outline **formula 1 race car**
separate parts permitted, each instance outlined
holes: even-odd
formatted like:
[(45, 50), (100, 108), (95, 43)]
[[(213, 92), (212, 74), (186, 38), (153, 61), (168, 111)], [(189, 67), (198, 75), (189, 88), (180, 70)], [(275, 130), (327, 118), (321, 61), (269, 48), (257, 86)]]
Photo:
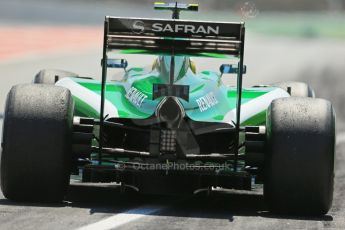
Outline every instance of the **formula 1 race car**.
[[(43, 70), (36, 75), (34, 83), (14, 86), (8, 94), (4, 117), (1, 164), (1, 188), (6, 198), (17, 201), (57, 202), (65, 198), (71, 174), (79, 175), (83, 182), (118, 182), (124, 188), (131, 188), (144, 193), (157, 194), (175, 194), (196, 192), (202, 189), (223, 188), (228, 189), (251, 190), (255, 184), (263, 184), (265, 199), (271, 211), (286, 213), (323, 214), (328, 212), (332, 203), (334, 172), (335, 134), (335, 113), (330, 102), (316, 98), (313, 90), (306, 83), (290, 82), (242, 88), (242, 80), (246, 70), (244, 63), (245, 23), (214, 22), (179, 20), (180, 11), (198, 11), (198, 4), (175, 4), (155, 3), (155, 9), (173, 11), (172, 19), (154, 19), (106, 17), (104, 25), (104, 37), (101, 81), (64, 71), (54, 70)], [(235, 86), (228, 86), (223, 83), (226, 74), (234, 74), (236, 78)], [(110, 72), (117, 80), (106, 80)], [(139, 66), (130, 66), (133, 62)]]

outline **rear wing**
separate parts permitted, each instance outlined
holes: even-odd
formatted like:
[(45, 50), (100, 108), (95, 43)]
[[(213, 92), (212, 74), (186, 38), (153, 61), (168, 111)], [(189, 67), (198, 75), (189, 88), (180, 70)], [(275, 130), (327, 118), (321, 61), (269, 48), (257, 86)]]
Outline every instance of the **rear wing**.
[[(115, 49), (134, 51), (147, 51), (150, 53), (165, 53), (173, 57), (176, 55), (202, 55), (203, 53), (232, 55), (239, 57), (237, 72), (236, 132), (237, 134), (236, 142), (237, 150), (235, 150), (234, 170), (237, 170), (237, 162), (239, 151), (240, 141), (240, 137), (239, 133), (241, 129), (240, 123), (242, 88), (242, 79), (244, 67), (243, 61), (244, 55), (245, 28), (243, 23), (213, 22), (178, 20), (179, 12), (184, 6), (175, 3), (173, 18), (169, 20), (161, 19), (128, 18), (112, 17), (106, 17), (104, 25), (103, 57), (102, 62), (102, 76), (101, 97), (99, 143), (99, 163), (102, 159), (103, 133), (105, 95), (107, 72), (107, 65), (108, 61), (107, 56), (108, 51)], [(161, 3), (156, 6), (162, 9), (172, 9), (172, 6)], [(170, 85), (165, 86), (170, 90), (164, 90), (172, 93), (174, 86), (170, 78)], [(173, 67), (174, 61), (172, 57), (171, 62)], [(184, 8), (188, 9), (189, 5)], [(171, 71), (171, 77), (173, 72)]]
[(142, 50), (154, 53), (171, 53), (174, 55), (189, 55), (205, 53), (233, 55), (238, 56), (243, 52), (241, 44), (244, 42), (244, 23), (211, 22), (197, 21), (154, 19), (132, 18), (106, 17), (105, 22), (105, 33), (104, 48), (107, 52), (113, 49), (128, 50)]

